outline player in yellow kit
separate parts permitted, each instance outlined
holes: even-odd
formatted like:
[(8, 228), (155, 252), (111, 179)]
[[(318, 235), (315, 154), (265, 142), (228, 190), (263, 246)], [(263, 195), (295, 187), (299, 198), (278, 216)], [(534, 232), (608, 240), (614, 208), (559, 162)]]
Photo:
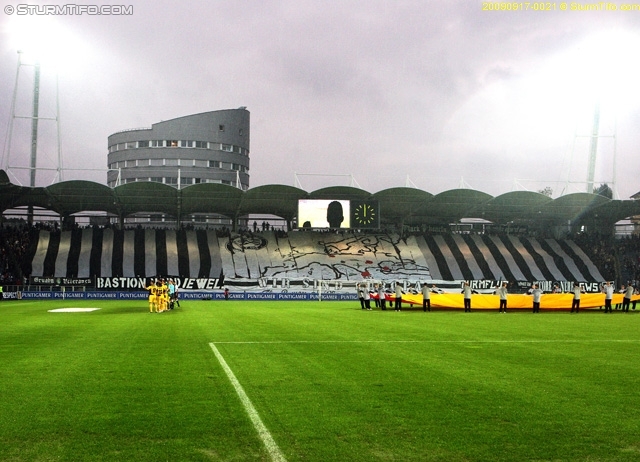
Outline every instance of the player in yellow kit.
[(164, 280), (159, 280), (158, 296), (159, 312), (163, 312), (168, 310), (168, 287)]
[(157, 297), (157, 290), (158, 288), (156, 284), (152, 283), (147, 287), (145, 289), (149, 291), (149, 297), (148, 299), (149, 303), (149, 307), (150, 313), (154, 312), (158, 312)]

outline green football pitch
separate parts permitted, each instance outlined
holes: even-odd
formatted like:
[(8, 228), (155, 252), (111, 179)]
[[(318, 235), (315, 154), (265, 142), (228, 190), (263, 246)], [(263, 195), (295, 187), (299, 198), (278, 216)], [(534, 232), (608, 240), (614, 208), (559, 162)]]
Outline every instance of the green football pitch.
[[(584, 311), (575, 316), (566, 312), (514, 313), (443, 311), (362, 311), (355, 302), (290, 302), (182, 301), (182, 307), (167, 313), (150, 314), (144, 301), (4, 301), (0, 303), (0, 461), (623, 461), (640, 461), (640, 317), (635, 313)], [(51, 313), (51, 308), (101, 308), (93, 312)]]

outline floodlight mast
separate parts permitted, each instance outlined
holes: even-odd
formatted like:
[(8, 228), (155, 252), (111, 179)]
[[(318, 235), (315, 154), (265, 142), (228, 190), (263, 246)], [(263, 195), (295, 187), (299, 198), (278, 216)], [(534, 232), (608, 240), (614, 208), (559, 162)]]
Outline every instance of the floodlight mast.
[[(56, 125), (57, 145), (57, 167), (54, 169), (57, 173), (56, 177), (53, 182), (63, 180), (61, 148), (60, 119), (59, 94), (59, 84), (57, 70), (55, 74), (55, 82), (56, 86), (55, 90), (56, 112), (55, 117), (41, 117), (39, 112), (40, 94), (41, 66), (37, 56), (32, 64), (23, 62), (23, 51), (18, 49), (18, 62), (16, 74), (16, 78), (11, 107), (11, 112), (6, 145), (5, 144), (6, 156), (3, 160), (3, 168), (5, 161), (7, 173), (13, 175), (12, 170), (29, 169), (29, 187), (36, 187), (38, 140), (39, 119), (55, 121)], [(11, 159), (11, 153), (14, 124), (14, 119), (31, 119), (31, 129), (30, 160), (29, 167), (13, 166)], [(17, 115), (16, 102), (20, 77), (20, 71), (22, 66), (30, 66), (34, 67), (32, 110), (30, 116)], [(28, 206), (28, 221), (30, 225), (33, 221), (33, 206)], [(41, 170), (52, 170), (47, 168), (41, 168)], [(20, 183), (20, 181), (16, 176), (16, 180)]]
[(40, 66), (39, 61), (36, 61), (34, 65), (35, 71), (34, 77), (33, 100), (32, 120), (31, 141), (30, 172), (30, 187), (35, 187), (36, 183), (37, 148), (38, 138), (39, 107), (40, 85)]
[[(594, 187), (595, 179), (596, 161), (599, 145), (600, 138), (611, 139), (613, 144), (612, 149), (612, 167), (611, 178), (606, 178), (605, 183), (610, 184), (612, 192), (613, 198), (619, 198), (616, 187), (617, 163), (617, 118), (614, 113), (614, 122), (612, 132), (608, 134), (601, 133), (600, 125), (602, 112), (600, 101), (595, 104), (592, 124), (591, 133), (582, 135), (578, 134), (578, 127), (574, 134), (574, 138), (571, 150), (571, 159), (569, 164), (567, 180), (566, 179), (565, 186), (560, 195), (564, 195), (565, 191), (573, 184), (580, 185), (573, 189), (577, 191), (586, 184), (586, 193), (594, 193), (596, 189)], [(587, 172), (586, 181), (571, 181), (573, 159), (577, 149), (576, 145), (578, 138), (587, 138), (590, 140), (587, 166)], [(605, 115), (607, 114), (605, 109)]]
[(597, 154), (599, 133), (600, 115), (600, 105), (598, 101), (595, 106), (593, 119), (592, 130), (590, 145), (590, 150), (588, 166), (587, 181), (587, 193), (594, 193), (594, 183), (596, 159)]

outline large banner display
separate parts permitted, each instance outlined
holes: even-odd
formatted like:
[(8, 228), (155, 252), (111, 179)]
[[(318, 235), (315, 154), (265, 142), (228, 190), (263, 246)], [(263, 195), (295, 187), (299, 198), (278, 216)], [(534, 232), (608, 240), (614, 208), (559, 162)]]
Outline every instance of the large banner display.
[[(219, 235), (213, 230), (174, 230), (146, 229), (124, 230), (86, 228), (56, 233), (40, 230), (36, 250), (31, 263), (31, 275), (42, 283), (68, 277), (80, 282), (95, 275), (109, 280), (97, 288), (123, 288), (120, 276), (133, 279), (172, 275), (188, 278), (196, 285), (203, 279), (224, 279), (229, 282), (254, 284), (258, 281), (290, 281), (291, 285), (317, 280), (336, 280), (352, 283), (365, 280), (381, 280), (391, 283), (397, 280), (442, 280), (451, 281), (470, 280), (603, 282), (605, 278), (582, 248), (570, 240), (541, 239), (513, 236), (466, 234), (431, 234), (403, 236), (395, 234), (372, 234), (346, 230), (320, 232), (304, 229), (289, 232), (233, 233)], [(375, 204), (364, 203), (350, 211), (354, 220), (369, 221), (376, 211)]]
[(84, 278), (62, 277), (43, 277), (33, 276), (29, 278), (29, 283), (32, 285), (40, 285), (73, 286), (80, 286), (93, 287), (93, 278), (89, 277)]
[[(97, 277), (95, 286), (97, 290), (128, 290), (141, 289), (143, 290), (156, 282), (156, 278), (138, 277)], [(172, 279), (177, 287), (182, 290), (198, 290), (211, 291), (221, 288), (221, 282), (220, 278), (183, 278), (175, 276), (168, 276), (165, 280)]]
[[(355, 293), (357, 285), (361, 284), (371, 291), (379, 287), (390, 292), (395, 292), (395, 283), (400, 282), (404, 293), (420, 293), (422, 285), (426, 283), (431, 287), (435, 285), (439, 292), (460, 293), (464, 281), (448, 281), (429, 279), (405, 279), (396, 281), (369, 279), (358, 281), (330, 280), (320, 280), (309, 278), (296, 279), (283, 277), (259, 278), (255, 279), (243, 278), (236, 279), (214, 278), (184, 278), (171, 276), (165, 279), (172, 279), (178, 289), (182, 292), (198, 291), (213, 292), (223, 290), (226, 286), (229, 290), (255, 293), (286, 293), (291, 292), (314, 293), (338, 293), (342, 294)], [(110, 277), (106, 278), (96, 278), (95, 290), (143, 290), (156, 282), (155, 278), (133, 277)], [(526, 292), (533, 284), (537, 284), (543, 292), (572, 292), (573, 283), (565, 281), (517, 281), (510, 284), (509, 289), (511, 293)], [(491, 294), (506, 281), (500, 280), (471, 280), (470, 287), (477, 293)], [(594, 293), (601, 292), (601, 284), (594, 282), (580, 284), (583, 291), (587, 293)]]

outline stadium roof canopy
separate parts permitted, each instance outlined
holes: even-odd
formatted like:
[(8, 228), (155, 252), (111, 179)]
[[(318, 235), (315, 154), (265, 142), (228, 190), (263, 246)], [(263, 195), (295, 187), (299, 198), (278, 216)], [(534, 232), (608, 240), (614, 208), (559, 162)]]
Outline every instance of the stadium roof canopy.
[(386, 189), (373, 194), (358, 188), (339, 186), (324, 188), (309, 193), (301, 189), (284, 185), (264, 185), (244, 191), (229, 185), (206, 183), (187, 186), (180, 190), (168, 185), (152, 182), (129, 183), (112, 188), (98, 183), (78, 180), (61, 182), (47, 187), (30, 188), (12, 184), (4, 171), (0, 170), (0, 207), (2, 212), (9, 209), (31, 206), (51, 210), (63, 216), (84, 212), (102, 211), (123, 218), (136, 213), (161, 213), (180, 219), (196, 213), (221, 215), (234, 219), (251, 214), (266, 214), (281, 217), (289, 221), (296, 218), (298, 199), (366, 200), (379, 202), (382, 224), (450, 224), (465, 218), (476, 218), (499, 224), (519, 222), (533, 222), (553, 225), (600, 222), (611, 224), (631, 216), (640, 215), (640, 200), (612, 200), (599, 195), (584, 193), (570, 194), (554, 199), (535, 192), (519, 191), (511, 192), (495, 197), (480, 191), (469, 189), (454, 189), (434, 195), (420, 189), (403, 187)]

